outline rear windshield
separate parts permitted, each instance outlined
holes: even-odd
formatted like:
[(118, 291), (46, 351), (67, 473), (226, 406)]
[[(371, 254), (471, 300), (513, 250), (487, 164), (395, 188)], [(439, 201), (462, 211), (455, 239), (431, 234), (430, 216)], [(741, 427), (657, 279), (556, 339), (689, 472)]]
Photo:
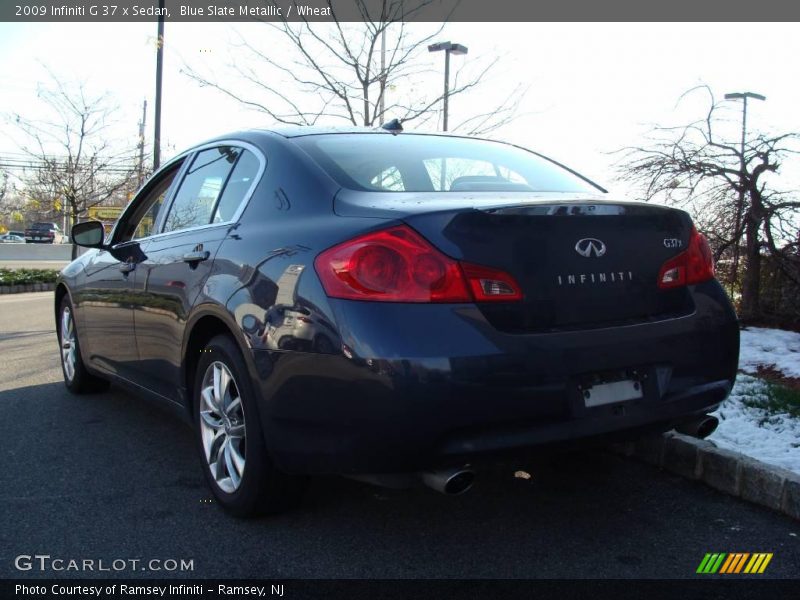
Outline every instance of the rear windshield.
[(406, 134), (393, 135), (378, 133), (312, 135), (295, 138), (296, 142), (343, 187), (363, 191), (408, 192), (454, 192), (477, 191), (501, 192), (514, 191), (531, 192), (597, 192), (598, 188), (566, 169), (533, 153), (505, 144), (476, 139)]
[(53, 223), (38, 222), (33, 224), (31, 228), (36, 229), (55, 229), (58, 227)]

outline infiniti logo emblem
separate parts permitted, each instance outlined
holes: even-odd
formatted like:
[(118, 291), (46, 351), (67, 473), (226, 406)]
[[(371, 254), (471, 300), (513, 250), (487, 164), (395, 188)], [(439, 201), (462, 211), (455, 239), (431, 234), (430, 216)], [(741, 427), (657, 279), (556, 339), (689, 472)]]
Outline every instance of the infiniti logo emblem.
[(575, 248), (577, 253), (584, 257), (589, 258), (593, 256), (598, 258), (602, 256), (606, 253), (606, 247), (605, 243), (598, 239), (592, 238), (584, 238), (577, 241)]

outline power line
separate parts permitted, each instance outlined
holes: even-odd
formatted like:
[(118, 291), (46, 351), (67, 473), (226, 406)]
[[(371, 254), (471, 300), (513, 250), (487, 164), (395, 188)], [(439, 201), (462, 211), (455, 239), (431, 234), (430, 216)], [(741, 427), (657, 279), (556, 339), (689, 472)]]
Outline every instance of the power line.
[[(5, 169), (11, 171), (16, 171), (35, 170), (41, 171), (50, 170), (54, 167), (45, 164), (39, 165), (21, 165), (9, 164), (0, 162), (0, 169)], [(135, 173), (136, 171), (135, 167), (127, 168), (105, 167), (96, 170), (96, 173), (130, 174)], [(58, 170), (66, 172), (70, 169), (62, 168)]]
[[(14, 171), (37, 170), (56, 170), (67, 172), (75, 168), (75, 166), (68, 166), (68, 159), (55, 159), (19, 158), (7, 154), (5, 155), (0, 155), (0, 169), (4, 169)], [(98, 167), (94, 169), (96, 173), (107, 173), (124, 174), (136, 172), (137, 166), (130, 158), (127, 158), (116, 161), (111, 161), (106, 165)]]

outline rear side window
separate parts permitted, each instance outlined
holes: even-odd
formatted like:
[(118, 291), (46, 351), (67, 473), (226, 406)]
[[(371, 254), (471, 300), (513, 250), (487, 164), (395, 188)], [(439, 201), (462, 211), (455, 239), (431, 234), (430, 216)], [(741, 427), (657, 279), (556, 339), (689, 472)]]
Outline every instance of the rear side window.
[(243, 149), (230, 146), (219, 146), (198, 153), (186, 173), (171, 205), (165, 223), (163, 232), (176, 231), (193, 227), (209, 224), (218, 200), (229, 176)]
[(218, 223), (231, 221), (251, 188), (260, 169), (260, 162), (256, 155), (247, 150), (242, 150), (220, 197), (214, 213), (213, 222)]
[(506, 144), (477, 139), (430, 135), (367, 133), (323, 134), (297, 137), (293, 140), (302, 148), (343, 187), (359, 191), (408, 192), (514, 192), (597, 192), (601, 190), (582, 177), (559, 165), (534, 153)]

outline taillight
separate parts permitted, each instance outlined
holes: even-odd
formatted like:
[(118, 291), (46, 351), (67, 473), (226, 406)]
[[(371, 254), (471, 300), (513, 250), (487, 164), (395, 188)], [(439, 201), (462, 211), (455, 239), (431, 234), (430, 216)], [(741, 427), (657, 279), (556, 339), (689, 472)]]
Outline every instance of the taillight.
[(411, 228), (402, 225), (363, 235), (324, 251), (315, 259), (315, 268), (329, 297), (373, 301), (431, 303), (452, 303), (520, 300), (522, 295), (519, 287), (511, 276), (499, 270), (457, 261), (443, 254)]
[(687, 250), (670, 259), (663, 264), (658, 275), (658, 287), (664, 289), (668, 289), (698, 283), (712, 279), (715, 275), (715, 270), (712, 252), (706, 238), (692, 227)]
[(478, 302), (511, 301), (517, 301), (522, 299), (522, 294), (518, 285), (511, 275), (496, 269), (462, 262), (461, 267), (470, 287), (474, 300)]

